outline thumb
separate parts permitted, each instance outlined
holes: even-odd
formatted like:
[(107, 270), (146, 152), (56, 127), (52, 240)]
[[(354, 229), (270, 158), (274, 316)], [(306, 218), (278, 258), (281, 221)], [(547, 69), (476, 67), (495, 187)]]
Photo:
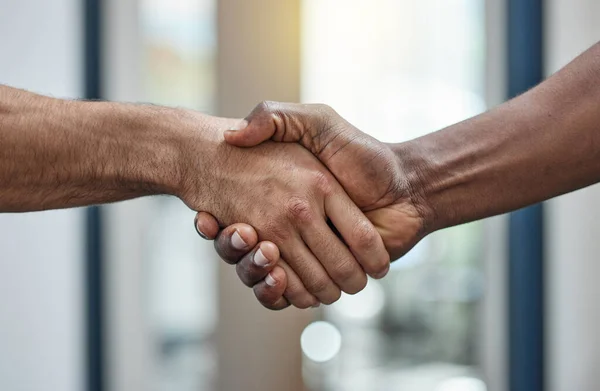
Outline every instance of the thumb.
[(250, 147), (255, 146), (271, 138), (275, 133), (277, 129), (275, 118), (267, 113), (262, 111), (259, 112), (255, 109), (249, 116), (242, 120), (235, 126), (225, 132), (224, 135), (225, 141), (229, 144), (240, 147)]
[(300, 142), (304, 145), (303, 141), (306, 130), (305, 122), (309, 119), (306, 112), (307, 108), (303, 105), (290, 103), (268, 102), (263, 102), (256, 106), (253, 110), (247, 117), (231, 129), (226, 131), (224, 135), (225, 141), (229, 144), (241, 147), (252, 147), (270, 139), (280, 142)]
[(234, 127), (224, 132), (224, 139), (228, 144), (240, 147), (250, 147), (255, 146), (271, 138), (275, 132), (275, 128), (271, 123), (270, 127), (266, 121), (261, 121), (261, 125), (259, 125), (257, 120), (249, 123), (247, 119), (244, 119)]

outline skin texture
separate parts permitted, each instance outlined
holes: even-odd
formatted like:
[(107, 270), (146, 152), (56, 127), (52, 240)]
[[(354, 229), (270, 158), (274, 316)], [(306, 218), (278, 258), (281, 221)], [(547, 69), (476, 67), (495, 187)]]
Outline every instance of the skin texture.
[[(45, 97), (5, 86), (0, 86), (0, 204), (0, 212), (18, 212), (73, 207), (132, 198), (145, 195), (175, 192), (181, 177), (177, 162), (179, 158), (177, 135), (172, 132), (161, 132), (170, 125), (161, 119), (160, 108), (62, 100)], [(145, 125), (155, 121), (157, 126), (150, 128)]]
[[(263, 257), (277, 258), (279, 267), (274, 273), (294, 290), (282, 300), (302, 308), (337, 301), (342, 291), (353, 293), (360, 291), (367, 283), (366, 272), (380, 274), (389, 268), (389, 257), (375, 228), (348, 196), (333, 176), (310, 152), (298, 145), (290, 144), (282, 147), (270, 141), (250, 150), (237, 148), (224, 143), (221, 129), (233, 126), (240, 121), (211, 117), (193, 111), (153, 106), (100, 102), (67, 101), (45, 97), (0, 85), (0, 212), (20, 212), (79, 206), (118, 201), (148, 195), (166, 194), (178, 197), (194, 211), (203, 210), (219, 218), (218, 223), (224, 225), (243, 222), (252, 226), (260, 238), (271, 241), (273, 245), (261, 245)], [(233, 236), (232, 244), (240, 246), (245, 242), (240, 236)]]
[[(330, 110), (321, 106), (270, 104), (259, 106), (235, 132), (226, 132), (225, 141), (241, 147), (250, 147), (268, 139), (276, 141), (298, 142), (318, 157), (336, 177), (379, 230), (392, 259), (405, 252), (426, 235), (437, 230), (518, 209), (596, 183), (600, 180), (600, 46), (596, 44), (556, 74), (530, 91), (481, 115), (409, 142), (393, 145), (378, 143), (358, 131)], [(271, 278), (280, 278), (273, 288), (263, 286), (257, 294), (259, 301), (269, 308), (274, 307), (285, 280), (278, 270), (265, 267), (260, 274), (252, 270), (244, 263), (245, 284), (258, 283), (273, 269)], [(376, 194), (384, 194), (377, 203), (369, 203), (355, 192), (365, 185)], [(226, 257), (229, 231), (222, 231), (215, 245), (220, 255)], [(200, 214), (199, 224), (213, 227), (216, 223), (209, 214)], [(237, 227), (245, 235), (251, 233), (252, 227)], [(244, 255), (238, 254), (229, 261), (243, 259)], [(401, 190), (382, 193), (381, 188)], [(257, 244), (249, 239), (248, 246)], [(397, 197), (386, 194), (409, 195)], [(370, 181), (380, 182), (380, 187)]]
[[(330, 107), (323, 105), (305, 105), (270, 102), (263, 102), (242, 123), (243, 131), (230, 130), (224, 133), (225, 140), (230, 144), (245, 147), (250, 147), (269, 139), (273, 141), (289, 143), (299, 143), (314, 154), (332, 173), (355, 203), (363, 210), (379, 231), (392, 258), (397, 259), (413, 247), (425, 230), (425, 225), (429, 211), (421, 195), (416, 192), (418, 188), (412, 185), (416, 179), (413, 171), (405, 167), (395, 154), (391, 145), (383, 143), (363, 133), (341, 117)], [(407, 235), (398, 235), (397, 226), (402, 226)]]

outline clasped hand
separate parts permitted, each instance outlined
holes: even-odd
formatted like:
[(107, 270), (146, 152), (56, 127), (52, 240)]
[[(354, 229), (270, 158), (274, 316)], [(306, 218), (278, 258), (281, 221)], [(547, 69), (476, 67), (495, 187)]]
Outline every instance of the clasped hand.
[[(418, 173), (394, 154), (392, 145), (382, 143), (358, 130), (327, 106), (263, 102), (236, 127), (224, 133), (226, 143), (242, 148), (233, 149), (243, 162), (244, 168), (229, 174), (226, 180), (229, 184), (219, 196), (232, 200), (226, 211), (202, 211), (197, 214), (195, 224), (200, 234), (207, 239), (215, 239), (216, 250), (226, 262), (235, 264), (238, 275), (243, 283), (253, 288), (258, 300), (269, 309), (281, 309), (291, 305), (301, 308), (333, 303), (340, 297), (341, 291), (353, 294), (363, 289), (367, 282), (366, 273), (376, 279), (385, 276), (389, 269), (390, 259), (397, 259), (416, 244), (426, 233), (429, 209), (417, 190)], [(238, 184), (244, 182), (253, 194), (240, 194)]]

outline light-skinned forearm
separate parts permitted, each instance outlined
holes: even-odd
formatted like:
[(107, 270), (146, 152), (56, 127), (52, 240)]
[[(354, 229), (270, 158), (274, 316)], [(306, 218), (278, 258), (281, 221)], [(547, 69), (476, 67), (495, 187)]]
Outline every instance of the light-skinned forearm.
[[(152, 194), (176, 194), (181, 185), (185, 169), (182, 156), (190, 139), (186, 134), (203, 131), (210, 127), (214, 118), (181, 110), (145, 105), (61, 100), (42, 96), (5, 86), (0, 86), (0, 212), (19, 212), (72, 207), (118, 201)], [(204, 146), (198, 142), (195, 159), (201, 158)], [(227, 124), (217, 124), (215, 132)]]
[(412, 175), (415, 190), (430, 211), (428, 232), (434, 230), (510, 211), (596, 183), (600, 180), (600, 45), (595, 45), (562, 70), (532, 90), (484, 114), (415, 140), (394, 146), (401, 165)]

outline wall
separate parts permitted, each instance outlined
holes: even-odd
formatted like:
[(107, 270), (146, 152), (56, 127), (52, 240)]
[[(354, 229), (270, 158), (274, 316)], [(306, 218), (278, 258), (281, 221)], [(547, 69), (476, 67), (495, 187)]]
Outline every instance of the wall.
[[(0, 215), (0, 390), (23, 391), (44, 391), (48, 390), (77, 391), (82, 390), (84, 365), (83, 359), (82, 237), (83, 215), (80, 210), (15, 215)], [(78, 97), (81, 91), (81, 33), (79, 0), (0, 0), (0, 83), (63, 97)]]
[[(590, 391), (598, 389), (600, 382), (600, 339), (597, 334), (600, 327), (600, 307), (596, 299), (600, 296), (600, 285), (597, 280), (600, 275), (600, 186), (595, 186), (558, 198), (548, 203), (547, 238), (548, 264), (547, 273), (547, 368), (548, 391), (571, 390)], [(600, 39), (600, 25), (597, 21), (600, 10), (600, 3), (595, 0), (548, 0), (546, 4), (546, 68), (549, 74), (557, 70)]]
[[(260, 0), (250, 2), (245, 0), (219, 0), (218, 7), (218, 115), (241, 118), (262, 100), (300, 101), (300, 1)], [(230, 266), (221, 262), (219, 268), (219, 327), (218, 332), (219, 376), (217, 382), (217, 390), (275, 391), (273, 390), (303, 391), (301, 367), (300, 333), (314, 315), (311, 311), (288, 309), (282, 312), (272, 312), (260, 307), (252, 293), (242, 285)]]

